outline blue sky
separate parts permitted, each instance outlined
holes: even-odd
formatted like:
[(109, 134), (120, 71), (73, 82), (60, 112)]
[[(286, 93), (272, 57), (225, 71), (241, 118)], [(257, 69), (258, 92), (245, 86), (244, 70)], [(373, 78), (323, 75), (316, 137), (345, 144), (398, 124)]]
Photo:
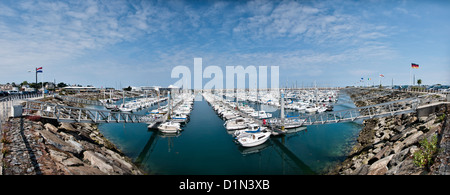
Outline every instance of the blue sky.
[(203, 58), (203, 67), (215, 65), (222, 67), (225, 74), (225, 66), (280, 66), (280, 85), (297, 83), (310, 87), (315, 80), (319, 86), (344, 86), (358, 84), (361, 78), (372, 78), (371, 83), (379, 84), (379, 74), (384, 74), (383, 85), (390, 85), (393, 78), (396, 85), (409, 83), (410, 65), (413, 61), (421, 66), (412, 72), (417, 78), (423, 79), (423, 84), (450, 84), (450, 1), (395, 1), (391, 0), (355, 1), (334, 0), (328, 1), (183, 1), (124, 1), (120, 0), (100, 1), (28, 1), (5, 0), (0, 2), (0, 83), (34, 81), (34, 68), (42, 66), (44, 80), (86, 85), (117, 87), (152, 85), (167, 86), (179, 80), (169, 78), (173, 67), (181, 65), (190, 67), (193, 72), (194, 57)]

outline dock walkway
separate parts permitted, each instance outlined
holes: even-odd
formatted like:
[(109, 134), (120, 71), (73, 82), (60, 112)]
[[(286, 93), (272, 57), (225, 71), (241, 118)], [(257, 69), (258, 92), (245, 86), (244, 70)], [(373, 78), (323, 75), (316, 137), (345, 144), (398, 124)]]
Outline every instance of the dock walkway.
[[(37, 114), (43, 117), (56, 119), (61, 122), (101, 123), (151, 123), (156, 121), (154, 120), (164, 120), (167, 116), (163, 117), (163, 119), (157, 119), (144, 115), (122, 112), (116, 112), (105, 110), (82, 108), (73, 107), (58, 105), (40, 101), (26, 100), (26, 104), (24, 108), (24, 114)], [(303, 125), (325, 124), (354, 121), (360, 119), (389, 116), (413, 112), (417, 111), (418, 108), (422, 109), (435, 105), (443, 103), (441, 102), (434, 102), (426, 97), (424, 96), (420, 96), (378, 104), (338, 111), (330, 112), (325, 112), (311, 115), (307, 115), (290, 118), (293, 119), (298, 118), (300, 122), (306, 120)], [(235, 107), (237, 105), (231, 105), (224, 102), (224, 104), (230, 109), (238, 111), (240, 115), (247, 118), (251, 118), (260, 125), (263, 125), (262, 120), (256, 119)], [(271, 125), (272, 130), (275, 126), (281, 126), (281, 124), (273, 124)], [(280, 123), (282, 120), (274, 120)]]

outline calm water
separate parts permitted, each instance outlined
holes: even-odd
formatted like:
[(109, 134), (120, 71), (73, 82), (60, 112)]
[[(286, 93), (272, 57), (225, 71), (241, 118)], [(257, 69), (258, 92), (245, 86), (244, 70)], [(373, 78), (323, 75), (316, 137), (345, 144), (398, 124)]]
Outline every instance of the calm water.
[[(236, 175), (247, 174), (251, 175), (264, 174), (319, 174), (330, 168), (336, 163), (344, 160), (346, 154), (354, 142), (361, 128), (359, 123), (345, 123), (309, 126), (305, 130), (279, 137), (273, 137), (264, 144), (254, 148), (244, 148), (233, 142), (233, 138), (223, 126), (224, 121), (218, 117), (205, 100), (194, 102), (194, 108), (191, 114), (191, 119), (179, 136), (162, 135), (155, 130), (148, 130), (146, 124), (102, 124), (98, 126), (102, 133), (140, 166), (150, 174), (177, 174), (186, 175), (217, 174), (222, 175), (231, 174)], [(353, 104), (349, 103), (335, 106), (335, 110), (341, 110), (351, 108)], [(350, 99), (344, 94), (340, 94), (340, 99)], [(279, 116), (279, 110), (273, 110), (275, 116)], [(139, 113), (145, 113), (145, 109)], [(297, 113), (289, 113), (293, 115)]]

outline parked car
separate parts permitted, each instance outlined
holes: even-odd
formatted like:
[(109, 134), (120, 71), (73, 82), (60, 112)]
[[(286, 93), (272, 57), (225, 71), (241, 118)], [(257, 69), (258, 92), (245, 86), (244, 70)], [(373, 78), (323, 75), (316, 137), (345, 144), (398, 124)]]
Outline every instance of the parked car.
[(9, 95), (17, 95), (21, 93), (18, 91), (12, 90), (10, 90), (8, 91)]

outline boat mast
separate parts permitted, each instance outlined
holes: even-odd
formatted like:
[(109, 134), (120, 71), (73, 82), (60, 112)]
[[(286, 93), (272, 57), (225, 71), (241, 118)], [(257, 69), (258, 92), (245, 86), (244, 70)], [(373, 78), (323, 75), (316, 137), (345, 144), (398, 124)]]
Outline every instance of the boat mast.
[(285, 127), (284, 118), (284, 91), (282, 90), (280, 91), (281, 93), (280, 97), (281, 95), (281, 129), (283, 132)]
[(157, 92), (157, 99), (158, 109), (158, 113), (160, 109), (160, 102), (159, 98), (160, 96), (159, 87), (156, 92)]
[(318, 91), (316, 83), (316, 81), (314, 81), (315, 89), (314, 93), (315, 97), (315, 104), (314, 105), (316, 109), (318, 102)]
[(169, 100), (168, 105), (168, 119), (172, 118), (171, 117), (171, 100), (170, 91), (168, 91), (168, 102)]
[(125, 90), (123, 89), (122, 88), (123, 92), (123, 99), (122, 108), (126, 107), (125, 106), (125, 95), (124, 97)]
[(256, 102), (258, 110), (257, 112), (258, 116), (257, 114), (258, 119), (260, 119), (260, 116), (261, 106), (258, 100), (258, 89), (255, 82), (256, 96)]

